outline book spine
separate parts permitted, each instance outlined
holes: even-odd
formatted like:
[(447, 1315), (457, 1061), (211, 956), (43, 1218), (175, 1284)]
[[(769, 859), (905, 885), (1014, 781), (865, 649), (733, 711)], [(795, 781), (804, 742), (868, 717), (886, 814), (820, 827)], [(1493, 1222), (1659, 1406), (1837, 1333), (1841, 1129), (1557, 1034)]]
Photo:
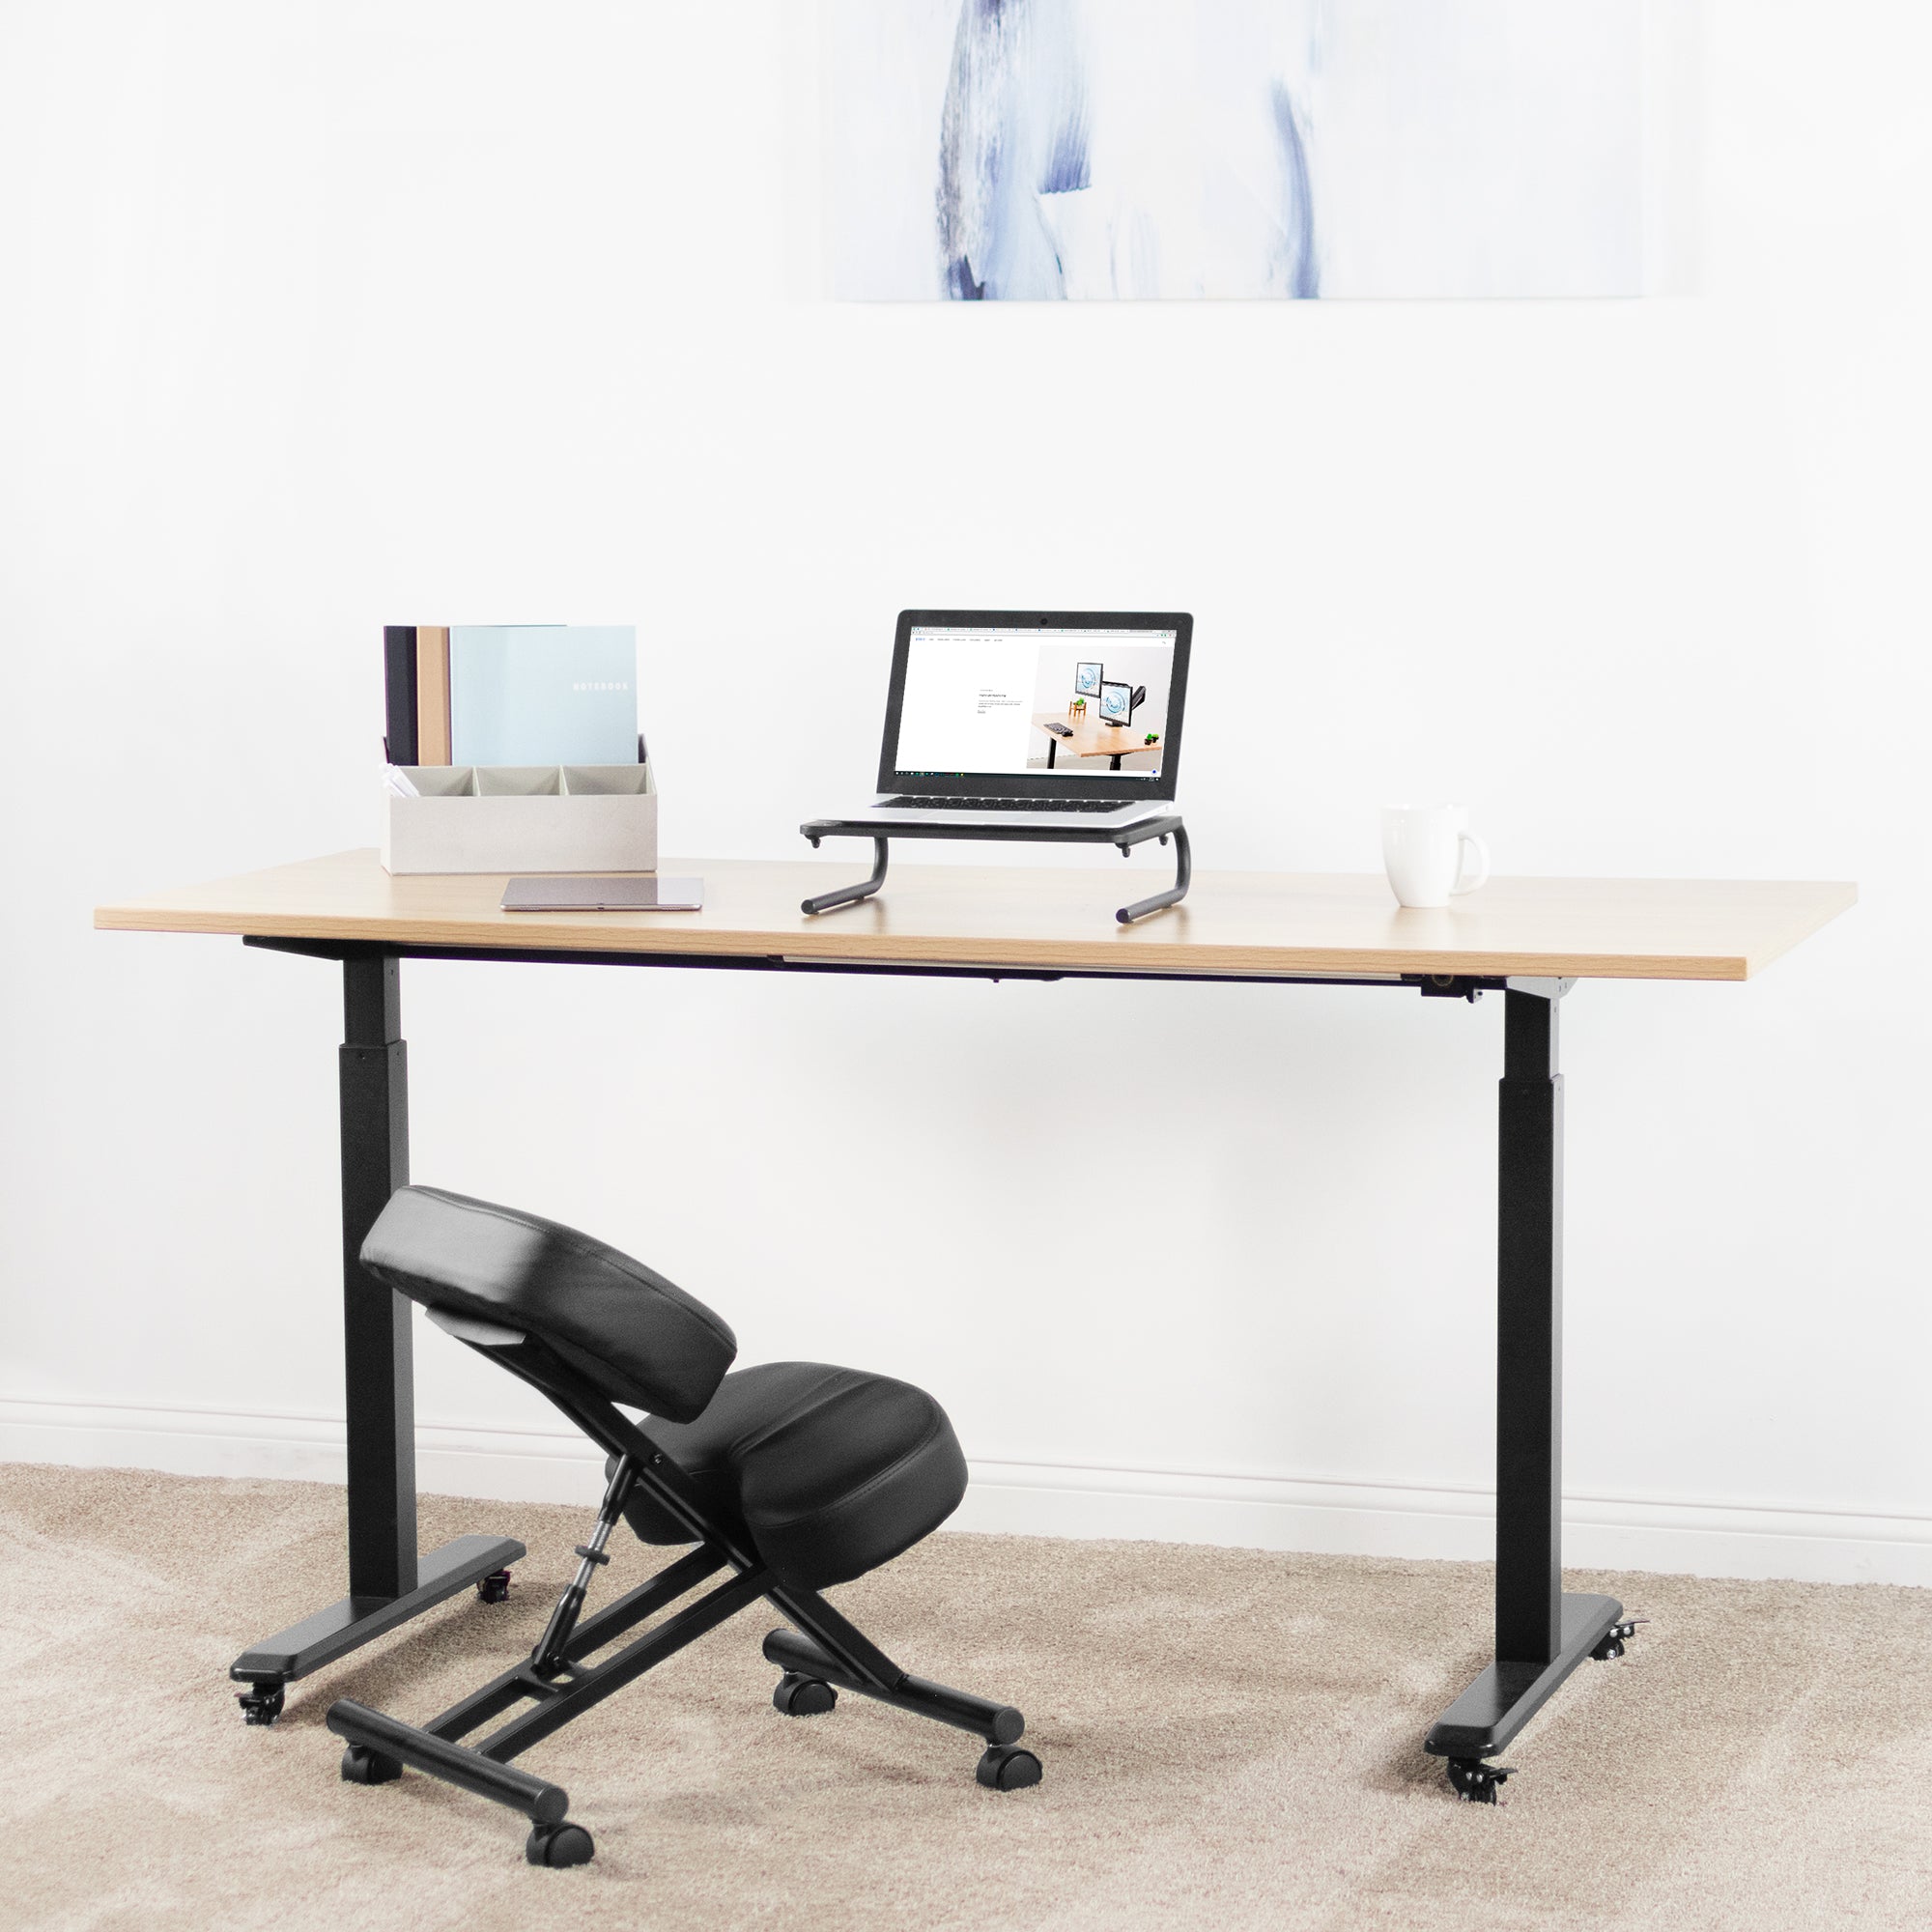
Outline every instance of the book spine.
[(420, 626), (416, 628), (417, 762), (426, 765), (447, 765), (451, 763), (451, 731), (449, 658), (449, 626)]
[(417, 764), (416, 627), (412, 626), (385, 626), (384, 632), (385, 682), (385, 752), (388, 764), (405, 766)]

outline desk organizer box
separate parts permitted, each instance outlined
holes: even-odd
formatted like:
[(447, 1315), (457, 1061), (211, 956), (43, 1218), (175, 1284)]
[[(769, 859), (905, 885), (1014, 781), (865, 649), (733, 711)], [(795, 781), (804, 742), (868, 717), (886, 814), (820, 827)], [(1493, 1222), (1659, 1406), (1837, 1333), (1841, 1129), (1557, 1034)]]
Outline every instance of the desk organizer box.
[(650, 871), (656, 869), (658, 801), (650, 766), (646, 763), (610, 766), (412, 766), (394, 769), (419, 795), (411, 797), (385, 781), (381, 861), (391, 874)]

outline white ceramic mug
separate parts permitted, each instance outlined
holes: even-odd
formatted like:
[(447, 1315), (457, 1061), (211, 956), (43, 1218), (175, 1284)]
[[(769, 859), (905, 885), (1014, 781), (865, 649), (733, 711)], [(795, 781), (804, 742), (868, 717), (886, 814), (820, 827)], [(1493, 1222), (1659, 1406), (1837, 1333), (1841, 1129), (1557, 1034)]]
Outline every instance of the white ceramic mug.
[[(1489, 878), (1490, 857), (1484, 841), (1467, 830), (1467, 808), (1457, 806), (1386, 806), (1382, 811), (1382, 849), (1388, 880), (1401, 905), (1412, 908), (1438, 908), (1446, 906), (1451, 896), (1476, 892)], [(1465, 849), (1470, 854), (1471, 877), (1463, 874)]]

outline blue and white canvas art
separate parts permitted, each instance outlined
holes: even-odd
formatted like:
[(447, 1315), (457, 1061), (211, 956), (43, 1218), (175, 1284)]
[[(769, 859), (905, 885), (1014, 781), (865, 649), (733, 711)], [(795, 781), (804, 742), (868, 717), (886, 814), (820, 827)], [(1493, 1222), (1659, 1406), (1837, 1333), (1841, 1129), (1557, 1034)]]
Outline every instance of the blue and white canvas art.
[(1128, 299), (1173, 298), (1634, 296), (1641, 289), (1641, 0), (826, 0), (824, 58), (829, 244), (833, 294), (854, 299)]

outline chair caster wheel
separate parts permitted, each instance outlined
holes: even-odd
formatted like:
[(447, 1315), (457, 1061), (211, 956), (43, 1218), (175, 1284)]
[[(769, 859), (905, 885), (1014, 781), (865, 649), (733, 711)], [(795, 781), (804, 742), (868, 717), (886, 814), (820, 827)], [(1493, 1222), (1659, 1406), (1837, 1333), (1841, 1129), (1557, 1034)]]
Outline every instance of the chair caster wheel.
[(829, 1683), (795, 1672), (785, 1672), (773, 1694), (774, 1708), (787, 1717), (807, 1717), (830, 1712), (837, 1704), (837, 1690)]
[(1638, 1624), (1648, 1619), (1629, 1619), (1612, 1626), (1590, 1654), (1594, 1661), (1612, 1661), (1625, 1655), (1627, 1640), (1634, 1637)]
[(1513, 1768), (1495, 1766), (1480, 1760), (1452, 1758), (1447, 1761), (1447, 1779), (1462, 1799), (1471, 1803), (1493, 1804), (1497, 1804), (1499, 1787), (1513, 1773)]
[(284, 1683), (279, 1679), (252, 1680), (249, 1690), (236, 1693), (246, 1724), (265, 1726), (271, 1725), (282, 1713), (284, 1706)]
[(526, 1861), (533, 1865), (560, 1868), (588, 1863), (594, 1855), (594, 1843), (590, 1833), (581, 1826), (568, 1823), (538, 1825), (532, 1829), (526, 1840)]
[(992, 1746), (988, 1747), (977, 1765), (975, 1775), (978, 1782), (986, 1788), (1005, 1791), (1037, 1786), (1042, 1780), (1043, 1769), (1039, 1760), (1032, 1751), (1012, 1747)]
[(475, 1587), (480, 1601), (489, 1604), (500, 1604), (507, 1600), (511, 1578), (510, 1570), (502, 1569), (489, 1574), (480, 1578)]
[(365, 1785), (373, 1785), (400, 1778), (404, 1767), (400, 1761), (362, 1746), (352, 1745), (344, 1750), (339, 1773), (343, 1780)]

